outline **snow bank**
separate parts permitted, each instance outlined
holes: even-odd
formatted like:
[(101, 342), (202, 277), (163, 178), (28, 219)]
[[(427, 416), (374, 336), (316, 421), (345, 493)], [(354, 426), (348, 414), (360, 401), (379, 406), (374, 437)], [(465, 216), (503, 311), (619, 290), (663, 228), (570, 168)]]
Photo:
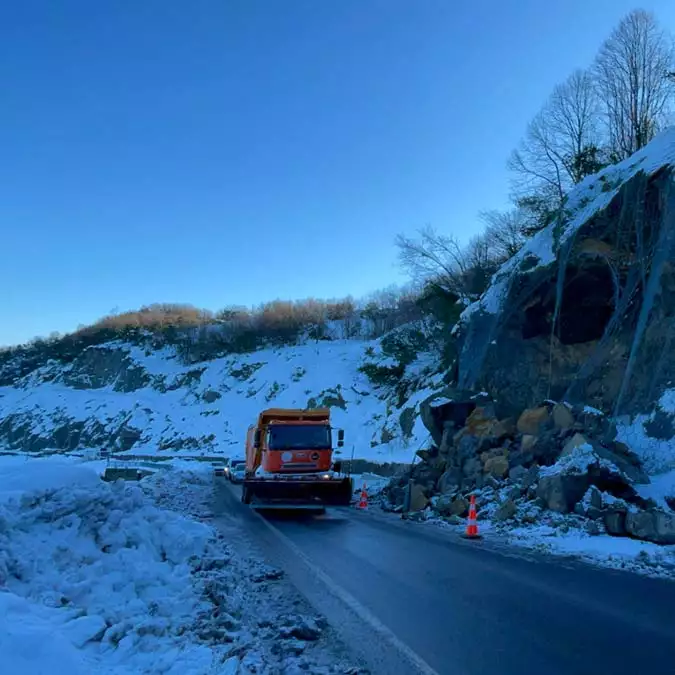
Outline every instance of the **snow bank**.
[(593, 564), (618, 569), (626, 569), (648, 575), (673, 578), (675, 574), (675, 547), (655, 544), (625, 537), (615, 537), (604, 534), (592, 535), (573, 527), (542, 524), (537, 526), (512, 528), (508, 534), (509, 543), (546, 553), (575, 557)]
[(105, 662), (105, 672), (189, 673), (208, 672), (213, 658), (210, 649), (189, 639), (196, 616), (204, 603), (193, 584), (191, 563), (205, 555), (212, 530), (204, 525), (152, 506), (138, 486), (103, 483), (89, 467), (61, 459), (0, 459), (1, 504), (0, 515), (0, 661), (9, 673), (91, 673)]

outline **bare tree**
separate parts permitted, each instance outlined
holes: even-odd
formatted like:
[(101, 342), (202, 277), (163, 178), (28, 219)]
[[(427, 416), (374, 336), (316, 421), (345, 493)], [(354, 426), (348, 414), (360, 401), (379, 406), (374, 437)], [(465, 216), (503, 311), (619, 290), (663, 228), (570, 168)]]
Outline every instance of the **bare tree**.
[(484, 211), (479, 214), (486, 227), (485, 236), (492, 256), (497, 262), (502, 263), (514, 256), (525, 243), (526, 238), (524, 233), (527, 229), (527, 218), (521, 209), (513, 209), (504, 212), (495, 210)]
[(464, 251), (459, 243), (454, 237), (438, 233), (432, 226), (427, 226), (419, 230), (417, 239), (403, 235), (398, 235), (396, 241), (399, 251), (398, 256), (400, 265), (409, 274), (413, 281), (422, 285), (432, 280), (445, 290), (463, 296), (463, 282), (462, 277), (467, 273), (468, 265)]
[(577, 70), (563, 83), (556, 86), (545, 105), (528, 126), (526, 134), (518, 149), (513, 152), (508, 165), (514, 173), (513, 187), (516, 198), (522, 198), (535, 194), (553, 209), (562, 205), (566, 192), (587, 175), (602, 168), (598, 123), (598, 104), (592, 79), (586, 71)]
[(566, 176), (573, 184), (577, 184), (586, 176), (596, 172), (601, 168), (599, 118), (600, 108), (592, 76), (587, 70), (576, 70), (565, 81), (554, 88), (546, 109), (546, 115)]
[(415, 282), (421, 285), (432, 283), (442, 290), (468, 300), (473, 300), (480, 296), (485, 289), (498, 264), (485, 237), (481, 235), (474, 237), (464, 248), (454, 237), (438, 233), (428, 226), (419, 231), (417, 239), (401, 235), (395, 240), (399, 250), (399, 262)]
[(627, 157), (646, 145), (667, 122), (670, 100), (675, 90), (675, 80), (672, 76), (674, 60), (674, 53), (672, 35), (661, 29), (653, 15), (643, 10), (634, 10), (623, 19), (602, 46), (595, 62), (594, 71), (597, 87), (605, 109), (609, 139), (614, 159), (619, 160)]

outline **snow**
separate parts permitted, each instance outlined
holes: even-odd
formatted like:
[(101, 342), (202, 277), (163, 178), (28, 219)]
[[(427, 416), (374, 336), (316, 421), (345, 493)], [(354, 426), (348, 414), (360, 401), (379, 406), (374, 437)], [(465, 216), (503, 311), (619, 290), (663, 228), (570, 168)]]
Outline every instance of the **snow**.
[(617, 537), (606, 535), (591, 535), (577, 529), (571, 528), (567, 531), (547, 525), (514, 528), (509, 532), (508, 540), (512, 544), (556, 555), (574, 556), (593, 564), (619, 569), (627, 569), (654, 576), (675, 576), (675, 546), (663, 546), (626, 537)]
[[(609, 166), (598, 173), (587, 177), (569, 193), (565, 206), (566, 218), (563, 223), (560, 239), (561, 245), (568, 240), (592, 217), (607, 207), (617, 194), (622, 184), (641, 171), (651, 175), (663, 167), (675, 165), (675, 127), (670, 127), (659, 134), (645, 147), (630, 157), (615, 165)], [(514, 271), (520, 268), (526, 259), (534, 259), (536, 263), (528, 268), (528, 272), (556, 261), (554, 231), (560, 225), (553, 223), (530, 239), (517, 254), (503, 265), (493, 277), (490, 286), (480, 299), (467, 307), (460, 316), (460, 323), (464, 323), (476, 310), (495, 315), (499, 312), (507, 295)]]
[(452, 399), (450, 399), (446, 397), (440, 397), (436, 399), (435, 399), (430, 403), (430, 407), (434, 408), (442, 406), (452, 402)]
[(63, 624), (58, 610), (37, 605), (9, 592), (3, 592), (0, 588), (0, 662), (3, 666), (3, 672), (25, 675), (88, 675), (94, 671), (92, 661), (76, 647), (64, 632), (58, 630)]
[(650, 484), (636, 486), (640, 496), (646, 499), (654, 499), (660, 507), (666, 510), (671, 510), (666, 501), (666, 496), (675, 499), (675, 469), (661, 474), (650, 476)]
[[(24, 459), (0, 457), (0, 590), (0, 624), (0, 659), (10, 672), (54, 673), (53, 664), (57, 662), (64, 673), (98, 673), (105, 662), (105, 672), (206, 673), (212, 659), (211, 649), (191, 643), (187, 635), (202, 602), (191, 581), (190, 557), (203, 557), (212, 531), (206, 526), (154, 507), (145, 499), (140, 487), (103, 483), (92, 468), (65, 458)], [(171, 664), (152, 652), (172, 653)]]
[(604, 416), (603, 412), (591, 406), (585, 405), (583, 410), (585, 413), (597, 416)]
[(584, 443), (562, 454), (556, 463), (548, 467), (543, 467), (540, 471), (540, 476), (549, 476), (559, 474), (580, 474), (586, 472), (589, 466), (596, 464), (612, 473), (619, 474), (621, 473), (620, 469), (613, 463), (603, 458), (599, 457), (590, 444)]
[(627, 445), (638, 454), (648, 473), (653, 474), (661, 474), (675, 469), (675, 438), (655, 438), (649, 435), (645, 426), (654, 421), (658, 412), (665, 413), (671, 415), (675, 412), (675, 389), (664, 392), (657, 405), (657, 410), (649, 414), (640, 414), (631, 419), (624, 418), (617, 420), (617, 439)]
[[(334, 340), (261, 350), (251, 353), (234, 355), (189, 365), (181, 365), (172, 348), (153, 351), (117, 341), (97, 346), (98, 350), (121, 350), (129, 361), (150, 376), (150, 382), (141, 389), (127, 393), (114, 390), (114, 383), (95, 389), (78, 389), (65, 385), (64, 368), (54, 365), (49, 373), (42, 373), (42, 380), (33, 373), (13, 387), (0, 387), (0, 419), (11, 415), (26, 423), (32, 433), (49, 438), (55, 429), (73, 421), (83, 421), (86, 431), (102, 428), (113, 436), (122, 426), (138, 429), (142, 437), (133, 445), (132, 454), (201, 454), (230, 456), (233, 450), (241, 447), (247, 429), (264, 407), (307, 407), (312, 399), (318, 405), (327, 397), (331, 400), (333, 425), (346, 431), (346, 447), (341, 453), (348, 458), (353, 447), (355, 458), (379, 462), (406, 461), (426, 435), (423, 425), (415, 423), (412, 435), (405, 438), (399, 425), (400, 409), (391, 404), (388, 391), (374, 386), (360, 369), (369, 350), (380, 366), (397, 363), (390, 357), (384, 356), (378, 341)], [(426, 382), (404, 406), (413, 406), (417, 416), (419, 403), (432, 392), (434, 384), (429, 374), (438, 358), (432, 354), (423, 353), (406, 368), (406, 377)], [(388, 438), (381, 439), (386, 428)]]
[(212, 526), (198, 521), (211, 520), (214, 479), (209, 466), (195, 461), (187, 471), (180, 460), (173, 461), (174, 470), (158, 471), (139, 484), (103, 483), (92, 463), (72, 457), (40, 458), (0, 457), (0, 661), (2, 672), (35, 675), (86, 675), (100, 673), (115, 675), (202, 675), (253, 672), (263, 675), (287, 671), (322, 673), (349, 672), (336, 646), (319, 636), (311, 644), (278, 638), (284, 630), (292, 634), (294, 625), (318, 625), (318, 618), (298, 613), (307, 606), (277, 580), (284, 576), (255, 558), (241, 558)]

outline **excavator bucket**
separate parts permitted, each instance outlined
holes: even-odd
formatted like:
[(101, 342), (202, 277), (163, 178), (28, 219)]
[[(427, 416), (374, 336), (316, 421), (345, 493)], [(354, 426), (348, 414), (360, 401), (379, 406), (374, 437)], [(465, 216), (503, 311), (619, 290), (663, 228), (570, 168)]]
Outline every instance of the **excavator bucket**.
[(333, 478), (314, 477), (308, 478), (287, 478), (279, 477), (261, 479), (257, 478), (245, 480), (242, 491), (242, 501), (256, 509), (323, 509), (329, 507), (350, 506), (353, 490), (351, 477)]

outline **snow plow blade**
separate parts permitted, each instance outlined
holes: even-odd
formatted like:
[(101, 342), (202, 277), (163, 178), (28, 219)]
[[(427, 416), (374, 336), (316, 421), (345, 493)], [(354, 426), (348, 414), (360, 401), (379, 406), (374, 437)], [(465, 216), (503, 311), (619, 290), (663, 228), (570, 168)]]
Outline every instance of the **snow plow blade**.
[(298, 479), (292, 480), (279, 478), (271, 479), (259, 479), (245, 480), (242, 489), (242, 501), (255, 509), (321, 509), (329, 507), (345, 507), (350, 505), (352, 497), (352, 480), (348, 477), (340, 479)]

